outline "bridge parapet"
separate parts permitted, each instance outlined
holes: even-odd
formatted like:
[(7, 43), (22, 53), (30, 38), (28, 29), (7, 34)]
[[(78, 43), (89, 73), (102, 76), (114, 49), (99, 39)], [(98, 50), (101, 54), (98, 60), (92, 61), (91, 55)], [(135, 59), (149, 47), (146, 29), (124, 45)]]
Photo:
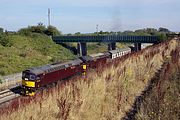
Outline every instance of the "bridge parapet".
[(56, 44), (61, 44), (63, 42), (77, 42), (78, 44), (77, 48), (78, 50), (79, 55), (85, 56), (87, 54), (87, 50), (86, 43), (89, 42), (108, 42), (108, 50), (112, 50), (116, 49), (116, 42), (133, 43), (134, 43), (135, 47), (135, 51), (141, 50), (141, 43), (159, 43), (160, 41), (159, 37), (157, 36), (130, 36), (114, 35), (105, 35), (103, 36), (101, 35), (97, 36), (56, 36), (52, 38), (54, 42), (58, 43)]
[(138, 43), (156, 43), (160, 42), (159, 37), (157, 36), (130, 36), (114, 35), (105, 35), (103, 36), (57, 36), (53, 37), (54, 42), (58, 43), (65, 42), (84, 42), (82, 43), (87, 42), (123, 42)]

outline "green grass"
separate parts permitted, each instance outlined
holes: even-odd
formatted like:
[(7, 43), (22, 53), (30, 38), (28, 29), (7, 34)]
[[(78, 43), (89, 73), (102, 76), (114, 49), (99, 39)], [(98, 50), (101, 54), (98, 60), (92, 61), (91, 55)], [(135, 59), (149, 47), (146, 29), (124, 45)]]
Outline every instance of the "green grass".
[(12, 44), (12, 46), (11, 47), (7, 47), (0, 45), (0, 75), (6, 75), (22, 71), (23, 70), (31, 67), (38, 66), (54, 62), (59, 61), (66, 61), (72, 59), (73, 59), (77, 56), (74, 55), (68, 50), (61, 46), (54, 43), (48, 36), (34, 33), (30, 36), (14, 35), (10, 35), (6, 36), (10, 41)]
[(101, 44), (95, 43), (88, 43), (87, 46), (87, 52), (88, 54), (92, 54), (102, 52), (104, 52), (108, 50), (108, 45), (104, 43), (99, 43)]

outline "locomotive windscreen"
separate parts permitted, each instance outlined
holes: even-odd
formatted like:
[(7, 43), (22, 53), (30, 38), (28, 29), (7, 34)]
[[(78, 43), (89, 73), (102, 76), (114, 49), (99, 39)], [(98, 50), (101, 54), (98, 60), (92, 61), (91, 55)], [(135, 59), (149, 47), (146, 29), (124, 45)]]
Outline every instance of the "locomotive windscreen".
[(36, 75), (32, 73), (31, 73), (28, 71), (23, 71), (22, 75), (22, 79), (25, 80), (36, 80)]

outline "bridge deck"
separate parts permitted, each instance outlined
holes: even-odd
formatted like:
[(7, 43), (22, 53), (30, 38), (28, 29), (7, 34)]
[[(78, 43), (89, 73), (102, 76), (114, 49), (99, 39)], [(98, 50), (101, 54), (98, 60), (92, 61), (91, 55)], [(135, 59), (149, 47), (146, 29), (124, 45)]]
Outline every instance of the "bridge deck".
[(123, 42), (138, 43), (158, 43), (159, 41), (159, 37), (155, 36), (128, 36), (114, 35), (110, 35), (108, 36), (57, 36), (53, 37), (53, 41), (57, 43), (57, 44), (63, 42)]

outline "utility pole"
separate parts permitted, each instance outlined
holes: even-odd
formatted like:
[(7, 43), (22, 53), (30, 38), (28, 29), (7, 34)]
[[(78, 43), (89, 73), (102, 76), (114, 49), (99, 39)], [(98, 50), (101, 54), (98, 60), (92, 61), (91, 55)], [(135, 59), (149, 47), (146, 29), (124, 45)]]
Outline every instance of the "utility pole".
[(96, 26), (96, 31), (98, 35), (98, 23)]
[(50, 26), (50, 9), (48, 7), (48, 26)]

